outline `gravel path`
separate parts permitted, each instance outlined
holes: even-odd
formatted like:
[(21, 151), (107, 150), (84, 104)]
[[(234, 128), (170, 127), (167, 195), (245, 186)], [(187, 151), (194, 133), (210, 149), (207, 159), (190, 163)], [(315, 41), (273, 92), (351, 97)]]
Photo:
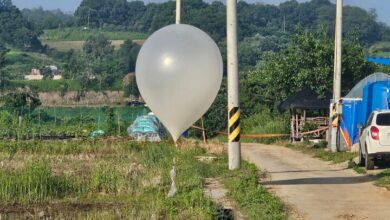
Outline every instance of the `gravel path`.
[(242, 154), (245, 159), (255, 164), (261, 169), (267, 171), (267, 177), (263, 183), (268, 187), (291, 208), (291, 219), (297, 219), (318, 220), (322, 219), (377, 220), (390, 220), (390, 193), (385, 189), (377, 187), (372, 184), (373, 178), (357, 174), (353, 170), (348, 170), (341, 166), (322, 161), (305, 154), (280, 146), (256, 144), (242, 144)]

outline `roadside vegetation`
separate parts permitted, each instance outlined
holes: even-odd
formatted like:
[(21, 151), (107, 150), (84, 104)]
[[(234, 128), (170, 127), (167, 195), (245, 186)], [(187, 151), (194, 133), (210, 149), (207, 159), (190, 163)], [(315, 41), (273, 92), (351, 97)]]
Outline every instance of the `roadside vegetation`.
[(259, 185), (258, 181), (259, 181), (261, 174), (257, 169), (254, 164), (249, 164), (245, 162), (242, 169), (238, 171), (234, 171), (233, 173), (226, 173), (225, 178), (223, 182), (229, 191), (229, 195), (239, 204), (239, 206), (247, 216), (251, 219), (271, 219), (276, 220), (287, 219), (286, 210), (285, 206), (280, 199), (270, 194), (264, 186)]
[(384, 187), (388, 190), (390, 190), (390, 169), (386, 169), (380, 173), (376, 176), (378, 178), (375, 181), (375, 185), (382, 187)]
[(352, 161), (358, 154), (354, 152), (332, 152), (327, 149), (326, 144), (325, 142), (316, 144), (311, 143), (307, 141), (303, 141), (305, 142), (300, 142), (293, 144), (290, 143), (285, 145), (287, 147), (292, 149), (297, 150), (303, 153), (308, 154), (325, 161), (330, 161), (334, 163), (340, 163), (348, 161)]

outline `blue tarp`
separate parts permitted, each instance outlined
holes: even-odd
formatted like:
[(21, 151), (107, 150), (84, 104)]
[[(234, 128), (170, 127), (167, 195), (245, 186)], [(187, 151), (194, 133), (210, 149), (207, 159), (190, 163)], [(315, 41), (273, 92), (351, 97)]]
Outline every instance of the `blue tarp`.
[(162, 125), (158, 120), (156, 116), (152, 115), (146, 115), (142, 116), (139, 116), (128, 129), (128, 132), (130, 136), (137, 140), (148, 141), (161, 141), (164, 135), (164, 129)]
[(390, 58), (384, 58), (372, 57), (368, 57), (368, 61), (371, 62), (384, 65), (390, 66)]

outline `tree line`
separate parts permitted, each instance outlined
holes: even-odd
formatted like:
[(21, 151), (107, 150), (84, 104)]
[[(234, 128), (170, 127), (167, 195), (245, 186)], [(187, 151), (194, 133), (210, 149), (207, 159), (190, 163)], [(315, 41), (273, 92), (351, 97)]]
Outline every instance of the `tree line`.
[(0, 44), (12, 46), (21, 48), (25, 49), (36, 50), (42, 49), (42, 45), (38, 37), (42, 34), (42, 30), (36, 28), (34, 24), (26, 19), (17, 7), (12, 4), (11, 0), (0, 0)]
[[(335, 5), (328, 0), (314, 0), (307, 2), (300, 3), (295, 0), (291, 0), (280, 4), (280, 6), (255, 3), (251, 4), (244, 1), (239, 1), (237, 7), (239, 34), (240, 40), (257, 35), (267, 36), (272, 35), (279, 35), (287, 33), (293, 33), (298, 24), (303, 29), (316, 30), (322, 25), (326, 25), (330, 35), (333, 33), (335, 21)], [(152, 3), (146, 4), (142, 1), (112, 0), (83, 0), (75, 13), (76, 22), (80, 26), (100, 27), (109, 26), (119, 26), (125, 29), (130, 30), (151, 33), (164, 26), (174, 23), (175, 2), (171, 1), (163, 3)], [(182, 22), (196, 26), (209, 33), (216, 41), (222, 41), (225, 37), (225, 25), (226, 7), (222, 2), (216, 1), (209, 3), (199, 0), (183, 0), (182, 5)], [(367, 11), (358, 7), (350, 6), (344, 6), (344, 33), (348, 33), (359, 29), (359, 39), (364, 43), (371, 43), (385, 39), (389, 39), (389, 28), (384, 24), (377, 21), (377, 16), (374, 10)]]

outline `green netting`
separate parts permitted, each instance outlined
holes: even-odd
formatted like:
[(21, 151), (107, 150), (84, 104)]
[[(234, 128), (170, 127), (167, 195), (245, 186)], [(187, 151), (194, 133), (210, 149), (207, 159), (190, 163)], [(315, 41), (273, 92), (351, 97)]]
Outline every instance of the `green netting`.
[(92, 131), (101, 130), (110, 135), (127, 135), (126, 130), (139, 115), (144, 115), (149, 111), (144, 107), (137, 107), (120, 106), (116, 107), (40, 107), (32, 111), (29, 107), (13, 108), (8, 108), (0, 107), (0, 138), (9, 138), (28, 139), (58, 137), (88, 137)]

